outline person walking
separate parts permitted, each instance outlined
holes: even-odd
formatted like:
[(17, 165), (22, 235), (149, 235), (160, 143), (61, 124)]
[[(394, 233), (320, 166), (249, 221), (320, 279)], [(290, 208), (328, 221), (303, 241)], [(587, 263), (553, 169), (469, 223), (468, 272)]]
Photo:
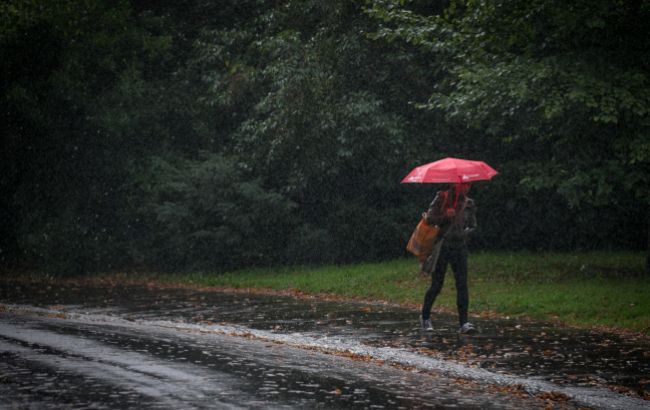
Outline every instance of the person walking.
[(443, 286), (447, 266), (451, 265), (454, 275), (457, 293), (457, 304), (459, 324), (459, 332), (464, 334), (475, 333), (476, 329), (468, 320), (469, 295), (468, 290), (468, 267), (467, 263), (468, 253), (467, 243), (468, 237), (477, 227), (476, 214), (476, 207), (474, 201), (467, 196), (471, 186), (468, 182), (451, 185), (446, 191), (438, 191), (424, 216), (427, 223), (440, 226), (439, 238), (442, 242), (438, 252), (432, 253), (432, 258), (437, 257), (437, 262), (433, 260), (426, 261), (423, 265), (424, 271), (427, 275), (431, 274), (431, 285), (425, 293), (420, 320), (423, 331), (433, 331), (430, 317), (432, 307)]

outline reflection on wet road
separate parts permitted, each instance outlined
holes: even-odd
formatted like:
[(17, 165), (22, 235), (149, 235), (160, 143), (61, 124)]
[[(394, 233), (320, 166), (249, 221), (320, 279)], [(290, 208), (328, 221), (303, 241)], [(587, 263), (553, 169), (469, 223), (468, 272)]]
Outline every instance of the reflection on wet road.
[(498, 321), (479, 322), (482, 334), (469, 338), (459, 338), (455, 332), (455, 317), (438, 316), (433, 334), (422, 334), (416, 326), (416, 312), (380, 305), (307, 301), (281, 297), (253, 296), (184, 290), (151, 290), (144, 288), (72, 288), (40, 289), (17, 285), (1, 285), (0, 298), (0, 406), (48, 408), (74, 407), (113, 408), (522, 408), (544, 407), (550, 397), (552, 405), (568, 408), (587, 406), (598, 408), (648, 408), (648, 401), (620, 394), (608, 388), (614, 385), (642, 392), (650, 372), (647, 344), (611, 335), (564, 329), (545, 324)]
[[(455, 381), (370, 363), (353, 361), (342, 357), (270, 343), (264, 340), (246, 339), (218, 333), (183, 332), (149, 324), (104, 321), (105, 318), (89, 317), (85, 320), (51, 318), (4, 314), (0, 331), (0, 350), (4, 359), (0, 369), (10, 383), (25, 386), (24, 395), (10, 395), (13, 404), (59, 407), (62, 403), (81, 406), (99, 402), (111, 407), (154, 408), (311, 408), (320, 407), (369, 408), (424, 408), (433, 406), (471, 408), (521, 408), (527, 401), (487, 395), (478, 387), (455, 385)], [(42, 386), (36, 397), (29, 387)]]

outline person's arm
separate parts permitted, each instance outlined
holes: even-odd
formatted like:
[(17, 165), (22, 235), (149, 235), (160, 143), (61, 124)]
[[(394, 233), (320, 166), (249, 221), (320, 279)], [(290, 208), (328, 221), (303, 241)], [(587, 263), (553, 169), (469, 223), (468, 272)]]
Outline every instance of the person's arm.
[(438, 192), (433, 200), (430, 204), (428, 210), (424, 214), (425, 219), (428, 224), (433, 225), (442, 225), (445, 220), (445, 215), (443, 215), (442, 210), (444, 199), (444, 195), (442, 192)]

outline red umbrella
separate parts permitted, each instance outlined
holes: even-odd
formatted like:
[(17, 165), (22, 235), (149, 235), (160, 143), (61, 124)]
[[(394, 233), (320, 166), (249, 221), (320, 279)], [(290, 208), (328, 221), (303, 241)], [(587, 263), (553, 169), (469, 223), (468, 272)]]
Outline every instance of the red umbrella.
[(400, 182), (403, 183), (463, 183), (484, 180), (489, 180), (497, 174), (497, 171), (482, 161), (477, 161), (454, 158), (445, 158), (437, 161), (416, 167)]

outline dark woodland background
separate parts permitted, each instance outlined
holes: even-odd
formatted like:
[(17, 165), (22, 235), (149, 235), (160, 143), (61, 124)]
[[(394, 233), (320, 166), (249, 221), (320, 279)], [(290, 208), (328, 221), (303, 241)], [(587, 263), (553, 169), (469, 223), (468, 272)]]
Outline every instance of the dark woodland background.
[(1, 105), (2, 145), (0, 152), (0, 261), (4, 267), (73, 274), (132, 268), (167, 270), (222, 270), (273, 264), (343, 263), (402, 257), (409, 235), (439, 186), (398, 183), (413, 167), (448, 156), (484, 160), (501, 173), (490, 182), (475, 183), (471, 193), (478, 205), (479, 230), (471, 245), (476, 249), (542, 250), (649, 249), (650, 157), (649, 2), (587, 0), (403, 1), (232, 0), (208, 1), (9, 0), (0, 4)]

